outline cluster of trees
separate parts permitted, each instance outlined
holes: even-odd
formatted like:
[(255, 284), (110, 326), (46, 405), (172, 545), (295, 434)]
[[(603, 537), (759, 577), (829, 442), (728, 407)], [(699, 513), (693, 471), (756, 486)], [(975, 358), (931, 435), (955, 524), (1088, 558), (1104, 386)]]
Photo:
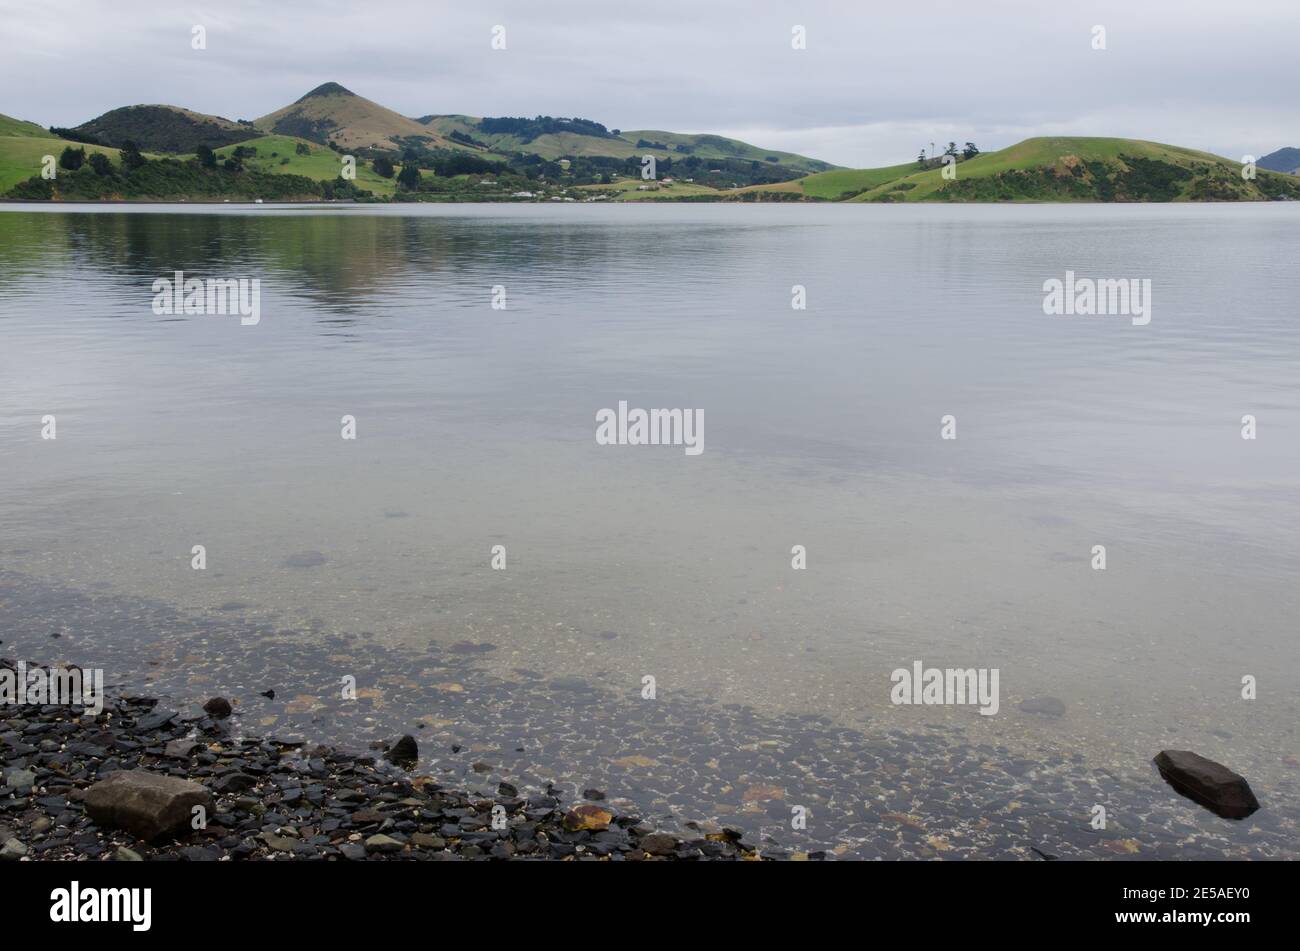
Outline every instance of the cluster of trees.
[[(106, 177), (114, 173), (113, 163), (108, 156), (100, 152), (93, 152), (88, 155), (85, 146), (76, 147), (66, 146), (60, 156), (58, 166), (69, 171), (76, 171), (87, 165), (97, 176)], [(256, 155), (256, 147), (236, 146), (231, 155), (222, 162), (212, 148), (205, 144), (199, 144), (195, 150), (198, 163), (204, 169), (216, 170), (219, 166), (227, 171), (238, 172), (243, 170), (243, 161)], [(149, 162), (134, 141), (126, 140), (120, 150), (120, 162), (123, 170), (128, 173), (144, 167)]]
[[(113, 174), (113, 165), (108, 156), (101, 152), (93, 152), (88, 155), (84, 146), (75, 149), (71, 146), (66, 146), (57, 162), (61, 168), (70, 171), (76, 171), (87, 165), (97, 176), (106, 177)], [(120, 158), (123, 168), (128, 171), (142, 167), (147, 161), (133, 142), (127, 141), (120, 151)]]
[(458, 130), (453, 130), (448, 137), (452, 140), (473, 147), (488, 149), (487, 144), (465, 133)]
[(109, 143), (92, 134), (81, 132), (75, 129), (51, 126), (50, 129), (51, 133), (57, 137), (80, 143), (109, 147)]
[(86, 159), (86, 152), (84, 148), (73, 149), (70, 145), (63, 150), (59, 160), (59, 166), (64, 169), (74, 171), (82, 167)]
[(373, 170), (382, 177), (390, 179), (396, 177), (399, 188), (406, 191), (418, 190), (420, 179), (418, 160), (410, 154), (409, 148), (403, 159), (403, 163), (399, 171), (390, 157), (381, 154), (375, 157), (371, 162)]
[(505, 134), (514, 136), (524, 143), (529, 143), (541, 135), (566, 132), (603, 138), (618, 138), (618, 130), (610, 131), (602, 124), (591, 120), (575, 117), (570, 118), (543, 116), (539, 115), (532, 119), (521, 117), (485, 117), (479, 123), (480, 132), (488, 135)]
[[(404, 140), (404, 148), (401, 159), (403, 173), (407, 167), (413, 168), (407, 181), (416, 183), (419, 169), (426, 169), (441, 177), (471, 174), (488, 174), (498, 172), (504, 164), (499, 161), (493, 161), (461, 150), (445, 149), (430, 149), (419, 139)], [(392, 178), (396, 174), (400, 186), (402, 178), (391, 155), (384, 153), (372, 153), (371, 163), (376, 172), (386, 178)]]
[[(234, 147), (230, 156), (220, 163), (221, 167), (230, 172), (238, 172), (243, 170), (243, 160), (256, 156), (257, 148), (243, 145)], [(218, 167), (218, 157), (213, 149), (205, 144), (201, 144), (196, 147), (196, 156), (201, 166), (208, 169), (214, 169)]]
[[(445, 191), (448, 186), (433, 180), (478, 175), (491, 176), (504, 187), (525, 188), (538, 181), (569, 184), (607, 184), (618, 178), (641, 177), (641, 155), (624, 158), (605, 156), (570, 156), (560, 160), (548, 160), (534, 153), (516, 153), (504, 161), (454, 149), (429, 149), (423, 140), (405, 140), (403, 154), (364, 149), (357, 158), (368, 162), (377, 175), (395, 181), (400, 192)], [(707, 159), (691, 154), (660, 158), (656, 164), (656, 178), (689, 177), (700, 183), (721, 187), (778, 182), (797, 178), (801, 173), (773, 162), (775, 155), (760, 161), (745, 159)], [(256, 147), (235, 144), (224, 159), (207, 143), (195, 148), (195, 161), (181, 164), (207, 172), (258, 174), (245, 162), (258, 154)], [(73, 172), (87, 165), (99, 176), (113, 176), (116, 167), (107, 155), (87, 152), (86, 146), (67, 146), (60, 158), (60, 166)], [(126, 172), (138, 169), (148, 162), (133, 142), (125, 142), (121, 150), (121, 167)], [(324, 197), (348, 197), (356, 193), (355, 184), (341, 180), (323, 185)], [(295, 148), (299, 154), (309, 153), (312, 148), (300, 142)], [(421, 171), (432, 172), (433, 176), (423, 179)]]
[[(802, 173), (782, 165), (737, 158), (704, 158), (694, 155), (683, 157), (659, 157), (656, 162), (656, 178), (688, 177), (697, 183), (720, 187), (781, 182), (798, 178)], [(518, 154), (509, 160), (509, 170), (530, 180), (562, 181), (567, 184), (609, 184), (615, 177), (636, 178), (641, 177), (642, 161), (640, 154), (625, 158), (602, 156), (567, 156), (568, 169), (556, 161), (549, 161), (535, 154)]]
[[(966, 142), (964, 147), (959, 151), (956, 143), (950, 141), (942, 155), (957, 158), (960, 154), (961, 160), (968, 160), (980, 154), (978, 147), (972, 142)], [(941, 157), (932, 155), (928, 158), (923, 146), (917, 159), (919, 167), (926, 168), (939, 164)]]
[(418, 166), (410, 163), (405, 163), (402, 167), (397, 176), (397, 182), (400, 189), (407, 191), (414, 191), (418, 190), (421, 180), (421, 178)]
[(88, 157), (84, 147), (75, 149), (69, 146), (64, 149), (59, 158), (59, 166), (66, 170), (75, 171), (87, 164), (96, 175), (105, 176), (112, 174), (112, 164), (107, 156), (99, 152), (90, 153)]
[(498, 171), (501, 163), (492, 161), (459, 151), (436, 152), (423, 166), (429, 168), (437, 175), (444, 177), (466, 174), (484, 174)]
[(120, 151), (120, 162), (115, 162), (108, 153), (93, 151), (81, 145), (67, 145), (57, 160), (62, 172), (52, 180), (36, 175), (12, 187), (5, 196), (27, 200), (98, 200), (111, 197), (125, 197), (138, 199), (261, 198), (268, 200), (306, 200), (311, 198), (373, 200), (373, 194), (340, 177), (332, 181), (316, 181), (300, 175), (263, 172), (249, 167), (236, 176), (222, 170), (210, 145), (199, 148), (197, 161), (172, 158), (146, 159), (135, 144), (128, 141)]

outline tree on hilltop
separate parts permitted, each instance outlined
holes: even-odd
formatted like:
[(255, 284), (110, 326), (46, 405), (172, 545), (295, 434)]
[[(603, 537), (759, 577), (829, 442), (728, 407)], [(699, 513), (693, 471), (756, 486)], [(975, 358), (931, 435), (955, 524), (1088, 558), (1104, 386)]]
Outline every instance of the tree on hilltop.
[(86, 157), (86, 153), (84, 147), (75, 149), (68, 145), (63, 151), (59, 159), (59, 166), (64, 169), (71, 171), (75, 171), (81, 168), (85, 161)]
[(123, 142), (121, 149), (121, 160), (122, 164), (128, 171), (137, 169), (143, 166), (147, 161), (140, 152), (138, 147), (133, 140), (128, 140)]
[(418, 189), (421, 179), (418, 166), (413, 163), (408, 163), (403, 165), (401, 171), (397, 177), (398, 184), (401, 189), (407, 191), (414, 191)]

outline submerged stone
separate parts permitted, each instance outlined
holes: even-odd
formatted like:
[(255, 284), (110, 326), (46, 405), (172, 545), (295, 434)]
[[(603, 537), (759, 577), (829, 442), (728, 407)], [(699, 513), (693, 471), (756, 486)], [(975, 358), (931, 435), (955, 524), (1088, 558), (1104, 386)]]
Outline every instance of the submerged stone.
[(1052, 717), (1060, 717), (1064, 716), (1066, 709), (1064, 702), (1054, 697), (1039, 697), (1026, 700), (1019, 704), (1019, 709), (1023, 712)]
[(1166, 750), (1155, 756), (1154, 762), (1163, 778), (1178, 792), (1225, 818), (1246, 818), (1261, 807), (1245, 778), (1218, 763), (1190, 751)]
[(232, 712), (231, 704), (225, 698), (219, 697), (210, 698), (202, 707), (207, 714), (215, 719), (223, 719), (231, 716)]
[(416, 740), (409, 734), (401, 736), (384, 754), (387, 760), (401, 766), (413, 766), (418, 760), (418, 746)]

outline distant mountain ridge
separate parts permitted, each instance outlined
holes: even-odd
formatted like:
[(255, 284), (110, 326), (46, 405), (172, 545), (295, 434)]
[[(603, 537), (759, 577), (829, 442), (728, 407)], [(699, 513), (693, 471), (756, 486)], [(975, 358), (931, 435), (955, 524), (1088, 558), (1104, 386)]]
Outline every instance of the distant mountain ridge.
[[(140, 105), (117, 108), (72, 129), (52, 129), (0, 115), (0, 195), (25, 200), (185, 200), (536, 201), (1147, 202), (1300, 200), (1300, 149), (1283, 148), (1259, 160), (1257, 176), (1242, 176), (1240, 163), (1202, 151), (1136, 139), (1038, 136), (994, 152), (965, 151), (948, 170), (932, 157), (883, 168), (844, 169), (794, 153), (766, 149), (718, 134), (618, 129), (579, 117), (479, 117), (447, 113), (408, 118), (333, 82), (325, 82), (284, 107), (252, 121), (203, 114), (172, 105)], [(647, 154), (656, 160), (647, 177), (644, 159)], [(57, 156), (57, 174), (42, 174)]]
[(715, 134), (686, 134), (655, 130), (620, 132), (590, 120), (574, 118), (488, 118), (450, 114), (409, 118), (357, 94), (336, 81), (322, 83), (288, 105), (247, 123), (169, 105), (137, 105), (111, 110), (70, 130), (79, 138), (117, 148), (129, 140), (145, 151), (191, 153), (200, 144), (218, 148), (269, 134), (292, 136), (347, 151), (368, 149), (399, 152), (412, 144), (427, 149), (449, 149), (481, 154), (489, 152), (538, 155), (547, 162), (570, 156), (625, 159), (650, 154), (659, 159), (731, 160), (763, 163), (788, 170), (787, 177), (833, 169), (835, 165), (789, 152), (767, 149)]
[(1290, 147), (1283, 147), (1257, 160), (1256, 164), (1258, 168), (1295, 175), (1300, 175), (1300, 148)]

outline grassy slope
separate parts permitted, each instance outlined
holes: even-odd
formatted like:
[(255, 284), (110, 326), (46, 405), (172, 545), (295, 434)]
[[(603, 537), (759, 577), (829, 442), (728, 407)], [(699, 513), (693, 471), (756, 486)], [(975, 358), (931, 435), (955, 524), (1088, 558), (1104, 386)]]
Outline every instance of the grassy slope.
[[(956, 172), (959, 179), (985, 178), (1013, 170), (1053, 166), (1063, 155), (1074, 155), (1083, 160), (1114, 161), (1122, 154), (1166, 160), (1176, 159), (1176, 164), (1182, 164), (1188, 156), (1197, 155), (1217, 161), (1221, 160), (1206, 153), (1196, 153), (1191, 150), (1176, 149), (1138, 140), (1111, 138), (1047, 137), (1028, 139), (1002, 150), (983, 154), (957, 165)], [(918, 171), (914, 162), (909, 173), (860, 193), (852, 201), (870, 201), (889, 190), (882, 186), (903, 181), (917, 186), (906, 193), (905, 200), (914, 201), (931, 197), (946, 185), (940, 168)]]
[(35, 123), (17, 119), (0, 114), (0, 136), (7, 137), (15, 136), (24, 137), (50, 137), (49, 131)]
[[(1240, 182), (1239, 165), (1221, 157), (1191, 149), (1134, 139), (1078, 137), (1041, 137), (1026, 140), (1006, 149), (983, 154), (956, 166), (957, 181), (970, 181), (995, 177), (1004, 173), (1047, 168), (1063, 169), (1070, 159), (1119, 163), (1122, 156), (1153, 159), (1186, 168), (1209, 168), (1235, 182)], [(936, 168), (912, 173), (882, 183), (858, 194), (852, 201), (874, 201), (891, 194), (904, 201), (947, 200), (943, 190), (952, 184), (942, 178), (942, 169)]]
[[(603, 191), (616, 201), (656, 201), (713, 196), (724, 197), (752, 192), (780, 192), (830, 200), (852, 195), (852, 201), (905, 200), (1043, 200), (1041, 193), (1016, 194), (1017, 175), (1049, 168), (1064, 176), (1077, 162), (1103, 162), (1118, 169), (1123, 156), (1156, 160), (1193, 171), (1197, 178), (1180, 184), (1179, 198), (1186, 198), (1195, 183), (1212, 176), (1224, 197), (1251, 199), (1266, 197), (1255, 184), (1241, 181), (1239, 164), (1209, 153), (1140, 140), (1109, 138), (1043, 138), (1029, 139), (1008, 148), (978, 156), (957, 166), (957, 184), (944, 180), (940, 169), (917, 171), (914, 164), (859, 170), (838, 169), (810, 175), (795, 181), (723, 192), (681, 181), (656, 191), (639, 192), (640, 179), (625, 179), (608, 186), (587, 186), (582, 190)], [(54, 136), (36, 124), (0, 115), (0, 193), (40, 172), (43, 155), (59, 155), (68, 145), (106, 154), (117, 164), (118, 149), (77, 144)], [(319, 144), (288, 135), (268, 135), (241, 144), (258, 148), (258, 155), (244, 163), (252, 170), (276, 174), (296, 174), (318, 181), (336, 179), (341, 167), (339, 154)], [(544, 139), (572, 154), (577, 147), (597, 143), (617, 154), (637, 154), (634, 142), (568, 134), (541, 137), (528, 147), (537, 149)], [(377, 175), (367, 162), (359, 164), (356, 185), (382, 197), (394, 194), (395, 182)], [(661, 132), (625, 133), (671, 144), (688, 138)], [(1295, 177), (1260, 170), (1260, 179), (1291, 180)], [(1048, 200), (1096, 200), (1076, 195), (1048, 195)], [(306, 143), (311, 153), (298, 156), (296, 145)], [(233, 152), (234, 145), (217, 150), (223, 158)], [(464, 129), (474, 135), (474, 126), (466, 124)]]
[[(244, 160), (245, 167), (269, 173), (301, 175), (316, 181), (332, 180), (338, 177), (341, 170), (341, 154), (325, 146), (292, 136), (270, 135), (238, 144), (257, 149), (257, 156)], [(384, 178), (376, 173), (368, 161), (358, 160), (355, 182), (356, 187), (371, 191), (376, 197), (390, 197), (397, 193), (396, 178)], [(452, 193), (465, 193), (475, 197), (483, 193), (479, 182), (492, 175), (474, 174), (438, 180)], [(223, 159), (233, 153), (235, 145), (216, 150), (218, 156)], [(298, 155), (296, 149), (299, 142), (311, 149), (308, 155)], [(433, 171), (422, 169), (420, 174), (426, 178), (434, 176)]]
[[(84, 148), (87, 154), (98, 152), (106, 155), (116, 164), (120, 164), (120, 150), (110, 147), (89, 145), (53, 136), (49, 130), (33, 123), (0, 115), (0, 195), (15, 185), (41, 173), (43, 156), (52, 155), (57, 159), (65, 148)], [(145, 151), (146, 158), (156, 159), (169, 157)]]
[(888, 167), (865, 169), (837, 169), (810, 175), (794, 181), (768, 185), (758, 185), (736, 190), (732, 193), (738, 195), (753, 192), (777, 192), (800, 193), (812, 198), (828, 200), (838, 200), (898, 179), (916, 171), (915, 162)]
[[(1195, 176), (1179, 185), (1178, 200), (1188, 199), (1194, 187), (1213, 180), (1221, 197), (1248, 200), (1266, 197), (1255, 185), (1241, 181), (1239, 164), (1211, 153), (1135, 139), (1087, 137), (1044, 137), (1029, 139), (1008, 148), (958, 163), (956, 184), (943, 179), (941, 167), (921, 171), (912, 163), (880, 168), (854, 170), (840, 169), (807, 176), (793, 182), (753, 186), (727, 193), (740, 198), (752, 193), (798, 193), (810, 198), (855, 201), (1016, 200), (1097, 201), (1096, 195), (1043, 194), (1042, 184), (1015, 179), (1016, 175), (1050, 168), (1064, 177), (1077, 162), (1103, 162), (1115, 169), (1123, 168), (1121, 156), (1159, 161), (1192, 171)], [(989, 179), (982, 190), (971, 187)], [(1260, 171), (1261, 178), (1274, 174)]]
[[(779, 164), (801, 170), (806, 169), (815, 172), (833, 169), (830, 164), (792, 153), (764, 149), (739, 140), (708, 134), (686, 134), (655, 130), (623, 130), (621, 137), (632, 146), (629, 154), (638, 155), (646, 153), (681, 158), (687, 157), (675, 151), (675, 147), (680, 144), (693, 148), (692, 154), (702, 159), (715, 158), (732, 158), (750, 161), (765, 162), (770, 155), (779, 159)], [(669, 151), (638, 149), (635, 144), (640, 139), (668, 145)]]
[[(527, 143), (512, 135), (485, 135), (478, 130), (477, 117), (457, 115), (434, 116), (427, 125), (447, 136), (453, 131), (465, 133), (495, 149), (535, 153), (549, 160), (571, 155), (602, 156), (621, 158), (651, 154), (659, 157), (686, 158), (688, 154), (675, 151), (677, 144), (693, 148), (691, 154), (705, 160), (728, 158), (764, 162), (768, 156), (776, 156), (782, 165), (800, 170), (817, 171), (832, 167), (825, 163), (792, 153), (762, 149), (741, 141), (707, 134), (686, 134), (655, 130), (622, 130), (619, 138), (606, 138), (569, 133), (559, 133), (543, 135)], [(668, 150), (638, 148), (636, 142), (642, 139), (666, 145)]]
[[(336, 179), (342, 170), (341, 155), (327, 147), (292, 136), (268, 135), (240, 143), (240, 146), (257, 148), (257, 156), (244, 160), (244, 166), (259, 171), (280, 174), (297, 174), (319, 181)], [(371, 191), (378, 196), (391, 196), (396, 190), (395, 179), (386, 179), (376, 173), (368, 162), (358, 160), (355, 181), (357, 187)], [(237, 146), (232, 145), (216, 150), (220, 159), (228, 158)], [(296, 148), (299, 143), (305, 144), (310, 150), (309, 155), (297, 155)]]
[[(57, 159), (65, 147), (84, 148), (88, 155), (97, 152), (107, 155), (115, 166), (120, 166), (120, 151), (114, 148), (82, 144), (49, 135), (49, 131), (34, 124), (0, 115), (0, 195), (22, 182), (40, 174), (44, 155), (52, 155)], [(327, 162), (332, 159), (331, 174), (313, 173), (317, 167), (306, 165), (318, 156), (293, 156), (298, 162), (298, 167), (268, 168), (279, 159), (266, 159), (264, 165), (260, 157), (247, 163), (257, 171), (293, 172), (317, 180), (337, 177), (337, 155), (321, 146), (310, 145), (314, 152), (324, 152), (319, 161)], [(357, 181), (360, 187), (369, 188), (377, 182), (386, 184), (388, 194), (396, 187), (367, 168), (359, 171)], [(185, 159), (191, 156), (163, 156), (146, 152), (147, 157), (156, 160), (167, 158)], [(292, 154), (297, 140), (285, 138), (288, 154)], [(274, 137), (277, 141), (266, 149), (266, 156), (280, 145), (279, 137)], [(227, 154), (235, 147), (230, 146), (218, 151)], [(60, 177), (73, 175), (59, 168)], [(375, 185), (374, 190), (378, 193), (381, 186)], [(172, 196), (163, 196), (167, 200), (172, 200)]]
[(52, 155), (57, 159), (65, 147), (85, 148), (88, 155), (94, 152), (100, 152), (109, 156), (114, 162), (118, 162), (118, 150), (105, 147), (85, 145), (50, 136), (48, 130), (38, 129), (42, 136), (29, 133), (14, 135), (5, 134), (3, 130), (7, 128), (5, 121), (0, 121), (0, 195), (17, 184), (41, 173), (43, 156)]
[[(116, 165), (120, 163), (119, 150), (107, 147), (85, 145), (50, 136), (48, 130), (0, 115), (0, 194), (35, 175), (40, 175), (43, 155), (59, 156), (65, 147), (85, 148), (88, 154), (95, 152), (106, 154)], [(337, 179), (341, 168), (340, 156), (328, 148), (289, 136), (266, 136), (239, 144), (258, 147), (258, 156), (244, 161), (247, 168), (265, 173), (301, 175), (316, 181)], [(381, 178), (367, 163), (359, 162), (355, 182), (358, 187), (372, 191), (376, 196), (390, 196), (396, 191), (395, 180)], [(312, 151), (306, 156), (296, 155), (296, 145), (303, 141)], [(228, 157), (236, 146), (232, 145), (215, 150), (220, 158)], [(168, 158), (187, 159), (193, 156), (168, 156)], [(159, 159), (164, 157), (147, 153), (150, 158)], [(289, 163), (281, 165), (281, 158), (289, 158)], [(9, 134), (16, 130), (21, 134)]]

